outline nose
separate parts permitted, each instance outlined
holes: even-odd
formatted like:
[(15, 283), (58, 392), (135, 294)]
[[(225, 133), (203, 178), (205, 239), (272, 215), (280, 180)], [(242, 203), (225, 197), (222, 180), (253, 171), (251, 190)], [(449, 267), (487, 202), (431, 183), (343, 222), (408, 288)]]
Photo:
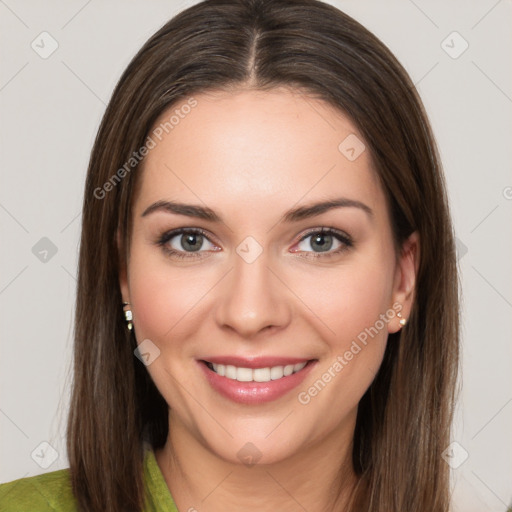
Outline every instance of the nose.
[(218, 303), (215, 314), (217, 324), (221, 329), (234, 331), (241, 337), (248, 339), (254, 339), (260, 332), (281, 329), (290, 323), (292, 304), (291, 293), (283, 281), (283, 277), (270, 267), (265, 251), (254, 261), (249, 263), (237, 254), (234, 254), (233, 270), (227, 275), (218, 291)]

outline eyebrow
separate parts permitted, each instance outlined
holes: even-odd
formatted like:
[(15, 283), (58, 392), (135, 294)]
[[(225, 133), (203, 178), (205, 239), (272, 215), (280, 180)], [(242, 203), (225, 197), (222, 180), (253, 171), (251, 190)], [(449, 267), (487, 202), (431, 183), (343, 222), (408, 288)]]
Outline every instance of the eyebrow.
[[(360, 201), (347, 198), (337, 198), (320, 202), (309, 205), (301, 206), (290, 210), (281, 217), (281, 222), (289, 223), (298, 221), (317, 216), (330, 210), (335, 208), (348, 207), (361, 209), (371, 218), (373, 218), (373, 210), (368, 206)], [(141, 216), (143, 217), (158, 211), (163, 212), (182, 215), (201, 219), (213, 222), (223, 222), (222, 218), (212, 209), (198, 205), (187, 204), (170, 201), (161, 200), (152, 204), (144, 210)]]

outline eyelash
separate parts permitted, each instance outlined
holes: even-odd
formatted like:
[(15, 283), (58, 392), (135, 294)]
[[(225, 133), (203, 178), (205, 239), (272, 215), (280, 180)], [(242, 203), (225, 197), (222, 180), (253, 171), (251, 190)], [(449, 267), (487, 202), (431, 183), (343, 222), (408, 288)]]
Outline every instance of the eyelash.
[[(183, 259), (193, 259), (203, 257), (191, 252), (181, 251), (177, 251), (168, 247), (167, 243), (175, 237), (184, 234), (198, 234), (203, 236), (212, 243), (205, 231), (199, 228), (181, 228), (163, 233), (157, 241), (157, 245), (161, 246), (163, 251), (168, 255), (174, 258)], [(353, 241), (348, 235), (341, 231), (336, 230), (332, 228), (326, 228), (322, 227), (309, 230), (297, 243), (301, 242), (313, 235), (319, 234), (332, 236), (342, 243), (342, 246), (335, 251), (322, 253), (312, 253), (315, 255), (305, 257), (313, 259), (324, 258), (329, 258), (339, 254), (353, 247)], [(308, 255), (311, 252), (307, 251)]]

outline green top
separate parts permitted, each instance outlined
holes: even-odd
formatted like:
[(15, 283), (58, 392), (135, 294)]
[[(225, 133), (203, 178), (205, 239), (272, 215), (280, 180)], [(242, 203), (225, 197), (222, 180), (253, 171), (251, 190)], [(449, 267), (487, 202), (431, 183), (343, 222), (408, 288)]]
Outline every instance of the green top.
[[(0, 512), (76, 512), (78, 508), (71, 487), (69, 468), (30, 477), (23, 478), (6, 483), (0, 485)], [(156, 460), (152, 449), (147, 449), (144, 461), (144, 475), (147, 491), (147, 505), (143, 512), (179, 512), (175, 504)]]

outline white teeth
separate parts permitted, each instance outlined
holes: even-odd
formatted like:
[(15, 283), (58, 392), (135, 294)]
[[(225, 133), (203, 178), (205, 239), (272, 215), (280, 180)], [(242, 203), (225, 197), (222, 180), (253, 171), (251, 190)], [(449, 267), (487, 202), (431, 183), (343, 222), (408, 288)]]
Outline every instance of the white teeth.
[(267, 382), (271, 380), (271, 368), (266, 367), (268, 368), (264, 368), (254, 369), (252, 372), (254, 381), (259, 382)]
[(222, 376), (226, 375), (225, 374), (226, 369), (225, 365), (212, 363), (213, 368), (215, 371), (217, 373)]
[(270, 376), (271, 380), (276, 380), (282, 378), (284, 375), (283, 371), (284, 367), (282, 366), (275, 366), (277, 367), (272, 367), (270, 370)]
[(293, 368), (294, 373), (300, 371), (306, 364), (306, 362), (302, 362), (304, 363), (298, 363), (294, 365), (294, 370)]
[(294, 369), (294, 365), (287, 365), (285, 366), (284, 367), (284, 376), (288, 376), (292, 374)]
[(236, 380), (240, 381), (241, 382), (249, 382), (253, 380), (253, 373), (252, 369), (248, 368), (244, 368), (238, 367), (236, 370)]
[(232, 365), (227, 365), (211, 363), (214, 371), (221, 376), (241, 382), (268, 382), (272, 380), (277, 380), (286, 376), (288, 376), (301, 370), (306, 366), (307, 362), (301, 362), (303, 363), (292, 364), (284, 366), (267, 367), (254, 369), (241, 367), (236, 367)]
[(225, 377), (226, 377), (233, 380), (237, 380), (237, 370), (235, 366), (230, 365), (226, 365), (225, 370)]

